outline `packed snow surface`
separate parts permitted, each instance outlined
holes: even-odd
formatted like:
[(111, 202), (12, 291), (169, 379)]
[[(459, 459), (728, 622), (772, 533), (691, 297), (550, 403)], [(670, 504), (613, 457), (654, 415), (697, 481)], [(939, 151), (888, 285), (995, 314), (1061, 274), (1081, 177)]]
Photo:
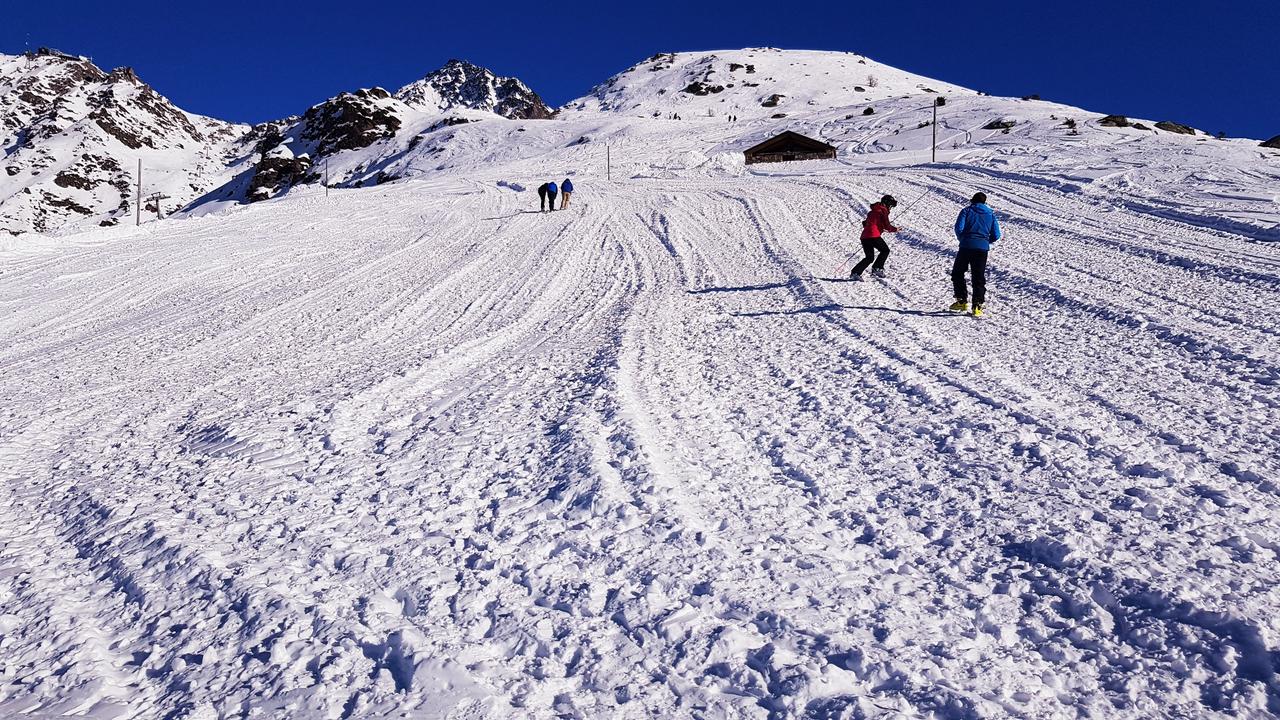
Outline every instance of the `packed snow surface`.
[[(971, 94), (952, 98), (939, 122), (940, 162), (927, 164), (931, 94), (877, 101), (875, 116), (834, 104), (779, 123), (763, 116), (672, 121), (575, 110), (555, 122), (495, 119), (426, 132), (417, 155), (374, 145), (348, 162), (398, 168), (405, 181), (357, 189), (300, 188), (271, 202), (58, 238), (16, 237), (0, 248), (0, 716), (126, 718), (695, 718), (1262, 717), (1280, 713), (1280, 261), (1275, 190), (1280, 162), (1248, 143), (1095, 127), (1096, 112)], [(975, 190), (986, 190), (1007, 234), (992, 251), (987, 318), (948, 313), (954, 216)], [(886, 281), (841, 281), (866, 206), (887, 191), (900, 199)], [(786, 127), (838, 144), (839, 161), (743, 167), (738, 150)], [(578, 189), (566, 211), (540, 215), (533, 187), (570, 175)], [(1009, 133), (980, 129), (999, 117), (1019, 118)]]

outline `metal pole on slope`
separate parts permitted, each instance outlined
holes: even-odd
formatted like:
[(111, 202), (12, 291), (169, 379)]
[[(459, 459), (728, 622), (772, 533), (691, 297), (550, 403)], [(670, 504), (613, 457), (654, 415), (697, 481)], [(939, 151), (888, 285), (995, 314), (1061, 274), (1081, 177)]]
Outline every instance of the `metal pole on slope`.
[(142, 159), (138, 158), (138, 166), (136, 188), (135, 215), (135, 226), (140, 226), (141, 195), (142, 181)]
[(935, 99), (933, 106), (932, 137), (932, 153), (931, 162), (936, 164), (937, 132), (937, 109), (938, 105)]
[(607, 181), (611, 181), (611, 150), (610, 145), (606, 144), (606, 154), (607, 176)]
[(329, 162), (328, 158), (325, 158), (325, 177), (324, 181), (325, 189), (325, 197), (327, 198), (329, 194)]

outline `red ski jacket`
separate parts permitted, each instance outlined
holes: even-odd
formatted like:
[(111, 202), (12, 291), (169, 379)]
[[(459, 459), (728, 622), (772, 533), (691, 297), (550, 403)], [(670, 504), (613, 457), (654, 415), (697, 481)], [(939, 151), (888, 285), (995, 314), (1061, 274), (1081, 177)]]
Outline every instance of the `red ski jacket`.
[(897, 228), (892, 225), (889, 220), (889, 208), (882, 203), (878, 202), (872, 205), (869, 213), (863, 223), (863, 229), (860, 240), (880, 238), (883, 232), (897, 232)]

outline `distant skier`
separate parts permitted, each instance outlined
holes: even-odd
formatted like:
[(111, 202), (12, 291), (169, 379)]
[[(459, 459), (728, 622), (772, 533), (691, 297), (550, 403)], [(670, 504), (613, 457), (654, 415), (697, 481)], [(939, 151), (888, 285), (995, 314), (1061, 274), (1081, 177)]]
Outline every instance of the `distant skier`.
[(540, 212), (546, 212), (546, 203), (549, 187), (549, 183), (544, 183), (538, 187), (538, 193), (540, 200)]
[(555, 208), (558, 191), (556, 183), (550, 182), (546, 184), (547, 189), (547, 193), (549, 200), (549, 210), (554, 212)]
[(570, 198), (574, 190), (574, 187), (570, 179), (566, 178), (561, 184), (560, 189), (562, 195), (561, 210), (566, 209), (570, 201)]
[(861, 280), (863, 271), (874, 262), (871, 273), (879, 277), (884, 277), (884, 265), (890, 253), (890, 249), (882, 237), (882, 233), (899, 231), (889, 221), (890, 209), (896, 207), (897, 201), (890, 195), (884, 195), (880, 201), (872, 205), (866, 218), (863, 222), (863, 230), (860, 238), (865, 257), (850, 271), (850, 280)]
[(985, 299), (985, 275), (988, 253), (992, 244), (1002, 237), (997, 218), (991, 208), (986, 204), (987, 196), (979, 191), (973, 197), (970, 204), (960, 212), (955, 225), (955, 232), (960, 244), (951, 273), (956, 301), (948, 309), (962, 312), (968, 310), (968, 297), (965, 274), (969, 271), (972, 277), (973, 303), (973, 315), (980, 318), (983, 314), (983, 306)]

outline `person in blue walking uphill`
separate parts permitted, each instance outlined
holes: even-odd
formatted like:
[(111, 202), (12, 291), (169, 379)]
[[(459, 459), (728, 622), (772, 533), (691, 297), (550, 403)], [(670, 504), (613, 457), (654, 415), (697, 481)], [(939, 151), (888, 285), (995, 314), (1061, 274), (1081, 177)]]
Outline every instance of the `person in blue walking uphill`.
[(959, 242), (959, 247), (953, 266), (951, 274), (956, 301), (948, 309), (962, 312), (968, 310), (968, 294), (966, 286), (966, 270), (971, 274), (973, 294), (973, 315), (980, 318), (983, 314), (983, 306), (985, 299), (985, 275), (988, 253), (992, 244), (1002, 238), (998, 221), (992, 209), (986, 204), (987, 196), (979, 191), (972, 198), (970, 204), (960, 212), (955, 225), (955, 232)]
[[(862, 280), (862, 274), (868, 266), (872, 266), (872, 274), (878, 277), (884, 277), (884, 265), (890, 253), (889, 247), (882, 237), (883, 233), (891, 233), (899, 231), (889, 222), (889, 212), (899, 203), (890, 195), (884, 195), (880, 201), (872, 205), (863, 224), (863, 229), (860, 239), (865, 256), (851, 271), (849, 276), (851, 280)], [(879, 256), (875, 256), (878, 250)]]
[(574, 187), (570, 179), (565, 178), (561, 184), (560, 189), (562, 195), (561, 210), (564, 210), (568, 205), (570, 201), (570, 197), (574, 191)]
[(547, 184), (549, 203), (549, 211), (556, 211), (556, 200), (558, 192), (558, 188), (555, 182), (552, 181)]

